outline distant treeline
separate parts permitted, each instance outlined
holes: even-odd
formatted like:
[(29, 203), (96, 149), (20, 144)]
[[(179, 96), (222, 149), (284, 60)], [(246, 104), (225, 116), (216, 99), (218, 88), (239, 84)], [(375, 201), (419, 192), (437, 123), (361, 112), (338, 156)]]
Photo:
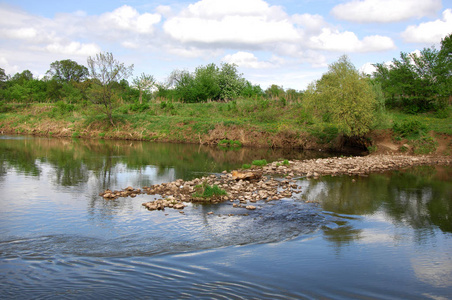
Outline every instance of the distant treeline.
[[(286, 89), (275, 84), (264, 90), (258, 85), (254, 85), (239, 74), (235, 65), (224, 63), (219, 67), (213, 63), (205, 66), (200, 66), (193, 72), (174, 70), (169, 76), (166, 82), (157, 83), (152, 75), (141, 74), (141, 76), (134, 78), (131, 83), (125, 79), (110, 82), (109, 84), (117, 99), (126, 103), (145, 102), (157, 99), (191, 103), (211, 101), (227, 101), (241, 97), (274, 99), (285, 98), (289, 100), (298, 100), (302, 98), (303, 92), (292, 89)], [(91, 77), (88, 68), (70, 59), (52, 62), (50, 68), (43, 79), (36, 79), (28, 69), (11, 77), (6, 75), (4, 69), (0, 68), (0, 99), (7, 103), (23, 103), (64, 101), (71, 104), (82, 103), (90, 100), (90, 92), (96, 80)]]
[[(90, 69), (69, 59), (52, 62), (44, 78), (37, 80), (29, 70), (10, 76), (6, 75), (4, 69), (0, 68), (0, 104), (13, 103), (54, 102), (62, 101), (73, 104), (90, 102), (99, 103), (92, 100), (100, 95), (93, 86), (108, 84), (108, 96), (118, 102), (141, 104), (156, 99), (191, 103), (213, 101), (226, 101), (239, 98), (264, 99), (275, 99), (291, 101), (302, 100), (306, 91), (299, 91), (292, 89), (285, 89), (281, 86), (274, 84), (265, 90), (245, 79), (238, 71), (236, 65), (225, 63), (218, 66), (213, 63), (196, 68), (194, 72), (175, 70), (169, 75), (165, 83), (157, 83), (152, 75), (141, 74), (129, 83), (124, 76), (119, 80), (114, 79), (106, 83), (102, 82), (92, 74)], [(370, 78), (374, 86), (379, 85), (386, 107), (399, 108), (410, 113), (442, 110), (450, 104), (452, 92), (452, 33), (441, 41), (441, 49), (425, 48), (419, 53), (400, 53), (400, 59), (394, 59), (390, 64), (380, 63), (374, 64), (377, 70)]]

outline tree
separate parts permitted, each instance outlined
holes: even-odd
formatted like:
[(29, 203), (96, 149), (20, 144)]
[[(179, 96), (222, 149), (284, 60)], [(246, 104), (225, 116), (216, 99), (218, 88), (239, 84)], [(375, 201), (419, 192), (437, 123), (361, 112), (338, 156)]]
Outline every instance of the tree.
[(218, 76), (218, 83), (220, 90), (220, 94), (219, 98), (222, 100), (229, 100), (237, 98), (242, 92), (245, 87), (246, 83), (245, 79), (242, 76), (242, 74), (238, 74), (237, 65), (234, 64), (222, 63), (220, 72)]
[(275, 99), (279, 99), (279, 97), (284, 96), (285, 92), (283, 87), (281, 85), (281, 87), (275, 84), (273, 84), (265, 90), (265, 94), (266, 94), (268, 98)]
[(8, 76), (6, 74), (4, 69), (2, 68), (0, 68), (0, 88), (3, 88), (5, 86), (8, 79)]
[(445, 99), (444, 103), (448, 100), (451, 101), (452, 93), (452, 33), (441, 40), (441, 48), (438, 54), (438, 72), (439, 78), (438, 83), (440, 86), (439, 92), (442, 98)]
[(87, 60), (89, 73), (93, 80), (90, 100), (95, 104), (100, 104), (107, 116), (112, 126), (114, 126), (113, 115), (113, 97), (114, 95), (113, 84), (118, 83), (123, 79), (127, 79), (133, 71), (133, 64), (127, 67), (115, 59), (114, 58), (112, 53), (107, 52), (98, 54), (94, 57), (89, 56)]
[(338, 61), (330, 65), (328, 72), (324, 74), (320, 80), (310, 84), (305, 94), (305, 104), (307, 109), (312, 111), (315, 115), (331, 122), (336, 125), (342, 134), (347, 137), (361, 137), (369, 131), (373, 122), (376, 99), (371, 85), (369, 79), (361, 75), (349, 60), (347, 56), (341, 56)]
[(144, 91), (147, 91), (152, 88), (155, 84), (155, 78), (151, 75), (146, 75), (145, 73), (141, 73), (140, 77), (135, 77), (132, 82), (135, 88), (139, 89), (139, 101), (141, 105), (142, 103), (142, 96)]
[(61, 82), (68, 82), (73, 81), (78, 82), (82, 81), (86, 79), (89, 73), (88, 69), (84, 65), (80, 65), (76, 62), (69, 59), (64, 60), (56, 61), (50, 64), (50, 69), (45, 73), (52, 77), (51, 78)]

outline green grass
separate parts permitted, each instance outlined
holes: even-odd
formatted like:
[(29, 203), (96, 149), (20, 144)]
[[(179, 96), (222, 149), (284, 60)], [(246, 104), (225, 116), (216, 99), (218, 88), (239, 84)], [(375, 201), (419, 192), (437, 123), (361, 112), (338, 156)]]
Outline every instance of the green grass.
[[(94, 104), (68, 104), (63, 102), (49, 103), (38, 103), (29, 105), (13, 104), (7, 104), (8, 110), (0, 114), (0, 126), (9, 126), (24, 132), (30, 131), (44, 123), (53, 123), (71, 122), (71, 132), (84, 132), (86, 127), (97, 129), (109, 137), (114, 136), (114, 131), (123, 129), (137, 136), (150, 139), (164, 139), (172, 141), (179, 141), (198, 142), (200, 137), (207, 135), (215, 128), (222, 126), (228, 130), (241, 129), (268, 134), (268, 145), (272, 146), (272, 138), (281, 136), (295, 138), (310, 134), (318, 143), (333, 144), (340, 133), (335, 125), (313, 117), (311, 112), (303, 110), (302, 102), (286, 102), (285, 105), (275, 100), (238, 99), (229, 102), (192, 103), (166, 102), (150, 102), (142, 105), (127, 103), (123, 103), (114, 110), (115, 127), (109, 125), (108, 119)], [(394, 137), (409, 137), (413, 139), (418, 139), (433, 131), (437, 133), (452, 135), (452, 106), (448, 106), (447, 111), (440, 114), (434, 112), (415, 115), (409, 115), (396, 110), (388, 110), (382, 115), (384, 120), (375, 121), (375, 129), (387, 129), (402, 128), (402, 132), (396, 133)], [(219, 144), (225, 147), (239, 147), (241, 143), (225, 136)], [(419, 130), (410, 128), (409, 124), (413, 125), (420, 124)], [(267, 141), (260, 141), (262, 147)]]
[(267, 161), (264, 159), (260, 160), (254, 160), (252, 161), (252, 165), (259, 166), (265, 166), (267, 165)]
[(199, 190), (193, 194), (193, 197), (198, 198), (210, 199), (214, 197), (218, 197), (220, 196), (227, 195), (226, 191), (220, 188), (216, 185), (211, 186), (206, 183), (203, 183), (203, 184), (196, 187)]

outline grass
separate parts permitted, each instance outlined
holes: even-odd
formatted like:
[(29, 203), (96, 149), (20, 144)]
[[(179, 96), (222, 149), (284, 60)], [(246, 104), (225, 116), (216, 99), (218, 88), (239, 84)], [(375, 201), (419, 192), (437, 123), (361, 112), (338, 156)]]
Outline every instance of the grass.
[[(0, 128), (23, 133), (49, 132), (51, 127), (54, 135), (65, 134), (71, 136), (98, 138), (134, 138), (138, 139), (196, 143), (209, 137), (212, 130), (221, 126), (226, 135), (217, 137), (216, 141), (220, 140), (219, 146), (239, 148), (248, 137), (247, 146), (274, 146), (273, 142), (279, 138), (298, 139), (302, 136), (328, 146), (334, 144), (340, 134), (338, 128), (332, 124), (313, 118), (311, 113), (303, 109), (302, 102), (285, 102), (283, 106), (281, 101), (270, 100), (238, 99), (229, 102), (191, 103), (181, 103), (168, 101), (139, 104), (123, 103), (114, 110), (115, 126), (110, 126), (106, 117), (92, 104), (66, 104), (60, 101), (55, 103), (37, 103), (29, 105), (11, 104), (1, 104), (9, 109), (0, 114)], [(398, 138), (403, 135), (417, 141), (431, 131), (452, 136), (452, 106), (449, 106), (446, 112), (442, 112), (439, 116), (433, 112), (415, 115), (409, 115), (402, 112), (389, 110), (384, 113), (384, 121), (376, 122), (376, 129), (403, 129), (394, 136)], [(245, 136), (241, 137), (236, 135), (226, 136), (229, 132), (244, 130)], [(260, 134), (261, 139), (250, 137), (246, 136), (250, 132)], [(410, 125), (420, 125), (419, 130), (410, 133)], [(423, 144), (430, 144), (425, 139)], [(59, 132), (58, 128), (65, 129)]]
[(260, 160), (254, 160), (252, 161), (252, 165), (259, 166), (265, 166), (267, 165), (267, 161), (264, 159)]
[(194, 198), (201, 198), (206, 200), (210, 200), (210, 199), (219, 197), (225, 195), (227, 195), (226, 191), (220, 188), (216, 185), (210, 186), (205, 182), (201, 185), (196, 186), (197, 190), (193, 195)]

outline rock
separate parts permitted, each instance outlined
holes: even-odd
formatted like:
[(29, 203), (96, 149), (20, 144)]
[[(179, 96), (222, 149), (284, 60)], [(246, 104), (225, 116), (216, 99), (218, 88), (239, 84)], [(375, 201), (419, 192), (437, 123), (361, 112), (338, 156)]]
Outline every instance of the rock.
[(249, 180), (258, 179), (262, 177), (262, 174), (253, 172), (249, 172), (243, 173), (236, 171), (232, 171), (232, 178), (236, 180)]
[(252, 205), (249, 205), (245, 207), (246, 209), (251, 210), (255, 210), (256, 208), (256, 207)]

